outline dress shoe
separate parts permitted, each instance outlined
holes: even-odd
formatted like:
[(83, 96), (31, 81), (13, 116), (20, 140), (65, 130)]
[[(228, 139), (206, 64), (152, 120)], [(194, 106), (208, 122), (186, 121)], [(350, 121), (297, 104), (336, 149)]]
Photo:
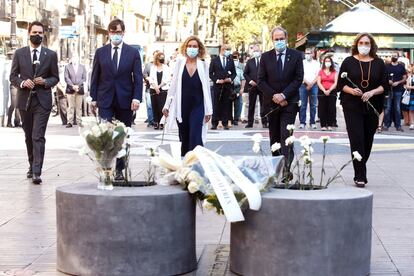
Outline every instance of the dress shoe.
[(42, 183), (42, 178), (41, 180), (40, 175), (38, 175), (34, 174), (32, 179), (32, 183), (38, 185)]
[(247, 128), (253, 128), (253, 125), (252, 124), (248, 124), (244, 127)]
[(125, 181), (124, 175), (123, 175), (121, 170), (116, 170), (115, 176), (114, 179), (116, 181)]
[(211, 128), (211, 130), (217, 130), (217, 126), (215, 125), (214, 124)]
[(403, 132), (405, 131), (401, 128), (403, 127), (398, 127), (400, 128), (396, 128), (396, 131)]
[(225, 125), (224, 130), (229, 130), (230, 129), (227, 125), (226, 127)]
[(70, 128), (74, 126), (70, 123), (69, 122), (66, 126), (66, 128)]
[(10, 128), (14, 128), (13, 127), (11, 123), (7, 123), (6, 127)]
[(234, 120), (236, 121), (233, 121), (233, 125), (236, 126), (238, 126), (238, 121)]
[(26, 175), (28, 179), (29, 178), (32, 178), (33, 177), (33, 173), (31, 169), (30, 168)]
[(365, 181), (363, 181), (355, 180), (354, 182), (356, 186), (356, 187), (361, 188), (365, 188), (365, 183), (366, 185)]
[(263, 124), (263, 128), (268, 128), (268, 123), (263, 123), (262, 126)]

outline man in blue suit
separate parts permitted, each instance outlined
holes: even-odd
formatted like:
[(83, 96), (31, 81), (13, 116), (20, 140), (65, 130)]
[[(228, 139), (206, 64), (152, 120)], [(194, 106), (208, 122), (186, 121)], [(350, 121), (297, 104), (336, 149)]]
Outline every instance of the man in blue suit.
[[(98, 107), (100, 117), (105, 120), (112, 121), (112, 119), (118, 120), (130, 127), (132, 123), (133, 112), (138, 110), (142, 96), (143, 80), (140, 55), (137, 50), (122, 42), (125, 30), (125, 26), (123, 21), (119, 19), (114, 19), (109, 23), (108, 28), (110, 43), (98, 49), (95, 54), (93, 65), (91, 80), (90, 96), (92, 97), (92, 105), (94, 108)], [(115, 180), (124, 180), (122, 172), (125, 166), (123, 159), (117, 159)]]

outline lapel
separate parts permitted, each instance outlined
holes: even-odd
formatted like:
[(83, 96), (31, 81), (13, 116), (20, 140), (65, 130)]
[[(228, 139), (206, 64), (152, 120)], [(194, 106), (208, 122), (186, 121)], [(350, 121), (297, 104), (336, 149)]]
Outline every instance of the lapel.
[(283, 68), (283, 72), (287, 71), (285, 70), (289, 65), (290, 67), (291, 59), (291, 51), (288, 47), (286, 50), (286, 55), (284, 64)]
[(38, 65), (39, 67), (37, 69), (38, 74), (40, 74), (41, 70), (41, 69), (43, 66), (45, 62), (46, 56), (47, 58), (47, 53), (44, 46), (42, 46), (39, 59), (40, 64)]
[(24, 52), (25, 57), (24, 59), (26, 63), (26, 68), (31, 68), (28, 70), (30, 70), (32, 77), (34, 74), (32, 63), (32, 59), (31, 55), (30, 48), (31, 47), (27, 46)]
[(111, 43), (110, 43), (103, 47), (107, 47), (106, 48), (104, 52), (104, 55), (109, 58), (110, 69), (113, 75), (116, 75), (116, 73), (113, 67), (111, 51), (112, 49)]
[(199, 59), (197, 59), (197, 68), (200, 80), (201, 80), (202, 86), (204, 89), (205, 85), (205, 80), (204, 78), (205, 74), (205, 70), (203, 61)]
[(120, 72), (122, 68), (122, 66), (125, 62), (126, 57), (127, 59), (127, 53), (128, 55), (127, 50), (128, 52), (127, 46), (124, 42), (123, 44), (120, 57), (118, 67), (118, 69), (116, 73)]

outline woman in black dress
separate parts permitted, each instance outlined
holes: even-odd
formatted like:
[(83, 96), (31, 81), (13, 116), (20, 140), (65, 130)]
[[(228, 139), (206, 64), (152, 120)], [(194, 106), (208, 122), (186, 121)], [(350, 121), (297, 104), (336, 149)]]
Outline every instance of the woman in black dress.
[(178, 59), (174, 69), (171, 86), (168, 92), (168, 98), (163, 110), (164, 116), (168, 117), (167, 124), (167, 128), (171, 126), (174, 120), (178, 123), (179, 132), (179, 136), (181, 143), (181, 155), (184, 156), (187, 152), (192, 150), (198, 145), (204, 146), (207, 130), (207, 124), (211, 117), (212, 113), (212, 107), (209, 78), (208, 64), (203, 60), (206, 50), (201, 41), (195, 36), (191, 36), (185, 41), (181, 47), (183, 58)]
[(354, 170), (354, 182), (357, 187), (364, 187), (367, 182), (367, 175), (366, 164), (371, 152), (375, 132), (378, 125), (378, 114), (382, 112), (384, 96), (384, 90), (388, 88), (388, 80), (384, 62), (376, 54), (378, 48), (374, 39), (371, 34), (366, 33), (362, 33), (357, 35), (352, 47), (352, 56), (346, 58), (343, 62), (340, 69), (338, 84), (338, 90), (342, 91), (340, 99), (342, 105), (352, 153), (356, 151), (363, 157), (360, 162), (354, 158), (353, 164)]

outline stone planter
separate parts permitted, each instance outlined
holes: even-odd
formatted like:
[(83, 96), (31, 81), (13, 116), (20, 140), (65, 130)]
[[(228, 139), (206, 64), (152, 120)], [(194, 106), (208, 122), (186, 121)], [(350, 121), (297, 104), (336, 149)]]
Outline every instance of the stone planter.
[(175, 275), (184, 273), (194, 270), (197, 266), (195, 244), (195, 202), (187, 192), (176, 186), (120, 187), (116, 187), (111, 191), (104, 191), (96, 189), (96, 184), (76, 184), (57, 188), (56, 194), (57, 218), (57, 267), (60, 271), (74, 275), (129, 275), (133, 276), (142, 275)]
[(245, 222), (232, 223), (231, 230), (230, 268), (235, 273), (246, 276), (258, 275), (263, 276), (307, 276), (311, 275), (326, 276), (364, 276), (370, 274), (372, 209), (373, 194), (367, 190), (351, 187), (335, 188), (331, 187), (324, 190), (300, 191), (278, 189), (264, 195), (261, 210), (257, 212), (249, 210), (245, 213)]

